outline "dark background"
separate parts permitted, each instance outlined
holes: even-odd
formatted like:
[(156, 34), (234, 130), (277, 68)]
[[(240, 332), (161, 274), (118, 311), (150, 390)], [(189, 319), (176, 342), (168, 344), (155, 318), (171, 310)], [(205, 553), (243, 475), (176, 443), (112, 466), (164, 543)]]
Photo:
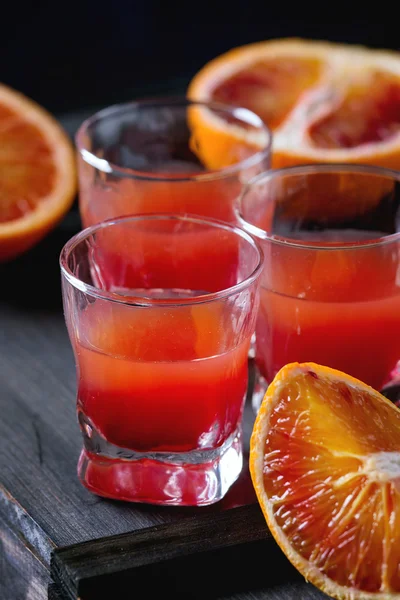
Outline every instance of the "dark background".
[(286, 0), (258, 0), (227, 1), (192, 0), (185, 2), (178, 0), (73, 0), (61, 2), (45, 0), (3, 1), (0, 19), (0, 80), (22, 91), (56, 113), (99, 106), (151, 94), (166, 94), (184, 91), (189, 80), (205, 62), (235, 46), (274, 37), (298, 36), (364, 44), (376, 47), (400, 49), (400, 26), (394, 3), (392, 9), (388, 2), (361, 3), (351, 2), (290, 2)]

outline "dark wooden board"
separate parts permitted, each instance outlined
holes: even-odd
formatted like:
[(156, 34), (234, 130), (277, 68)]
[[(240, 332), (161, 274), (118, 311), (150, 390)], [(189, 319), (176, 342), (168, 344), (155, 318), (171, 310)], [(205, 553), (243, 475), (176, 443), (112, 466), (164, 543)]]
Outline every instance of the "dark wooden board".
[[(180, 509), (114, 502), (94, 496), (81, 486), (75, 474), (81, 443), (75, 412), (75, 375), (74, 362), (62, 314), (58, 255), (64, 242), (81, 227), (76, 204), (59, 227), (31, 252), (9, 264), (0, 266), (1, 287), (0, 302), (0, 600), (41, 600), (45, 598), (74, 597), (74, 586), (83, 585), (82, 599), (116, 584), (118, 578), (129, 586), (146, 579), (156, 586), (165, 581), (162, 596), (148, 594), (140, 597), (177, 597), (186, 588), (186, 598), (197, 598), (206, 585), (210, 564), (219, 565), (214, 574), (217, 579), (216, 588), (221, 597), (242, 600), (280, 597), (313, 598), (319, 593), (299, 577), (267, 535), (251, 485), (246, 464), (242, 476), (223, 501), (211, 507)], [(107, 564), (110, 556), (114, 571), (95, 581), (99, 573), (91, 570), (100, 551)], [(158, 556), (157, 563), (136, 569), (138, 539), (146, 546), (147, 557)], [(54, 554), (53, 573), (68, 590), (66, 572), (71, 573), (69, 596), (53, 585), (50, 575), (50, 562)], [(247, 403), (244, 424), (247, 443), (255, 419), (251, 407)], [(118, 539), (126, 544), (124, 570), (118, 571)], [(82, 113), (64, 121), (71, 134), (86, 114)], [(257, 593), (249, 592), (258, 565), (263, 570)], [(223, 523), (240, 543), (234, 546), (226, 545)], [(83, 570), (74, 574), (71, 566), (77, 555)], [(197, 544), (190, 550), (190, 531), (197, 532)], [(206, 544), (206, 531), (215, 541), (215, 548)], [(176, 547), (171, 537), (178, 529), (180, 542)], [(236, 512), (241, 505), (248, 505), (244, 513)], [(167, 538), (171, 541), (168, 553), (164, 551)], [(275, 561), (283, 577), (276, 577)], [(252, 519), (259, 524), (254, 528), (248, 526)], [(174, 553), (178, 546), (182, 552), (178, 557)], [(174, 577), (166, 578), (166, 573), (175, 573)], [(234, 581), (238, 587), (231, 590)]]

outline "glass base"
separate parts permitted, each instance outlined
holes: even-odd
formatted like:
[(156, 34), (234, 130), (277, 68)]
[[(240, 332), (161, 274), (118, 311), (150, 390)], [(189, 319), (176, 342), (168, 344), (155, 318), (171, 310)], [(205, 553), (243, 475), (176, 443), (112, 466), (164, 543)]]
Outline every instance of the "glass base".
[(260, 373), (256, 367), (255, 379), (253, 391), (251, 399), (252, 407), (255, 413), (257, 413), (260, 407), (268, 387), (268, 383), (265, 379)]
[(184, 453), (168, 453), (164, 452), (144, 453), (117, 448), (109, 443), (97, 433), (93, 437), (93, 428), (89, 439), (84, 433), (85, 447), (81, 453), (78, 464), (78, 475), (83, 485), (92, 492), (98, 495), (118, 500), (165, 505), (188, 506), (205, 506), (220, 501), (240, 475), (243, 464), (241, 426), (225, 442), (221, 447), (211, 450), (200, 450)]

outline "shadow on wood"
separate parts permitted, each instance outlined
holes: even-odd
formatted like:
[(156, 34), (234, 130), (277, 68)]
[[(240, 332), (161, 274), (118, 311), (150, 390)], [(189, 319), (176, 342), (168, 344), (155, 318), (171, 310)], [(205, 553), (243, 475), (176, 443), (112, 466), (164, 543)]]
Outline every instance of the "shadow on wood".
[(118, 589), (118, 597), (125, 598), (142, 590), (145, 598), (205, 599), (213, 600), (229, 594), (260, 589), (296, 579), (300, 576), (277, 547), (269, 532), (258, 505), (253, 505), (228, 510), (219, 515), (210, 514), (123, 535), (106, 538), (59, 549), (54, 552), (51, 568), (51, 575), (67, 598), (72, 599), (78, 597), (82, 600), (98, 600), (114, 597)]
[(139, 597), (148, 598), (173, 598), (177, 600), (215, 600), (243, 592), (247, 593), (269, 589), (274, 586), (301, 578), (299, 574), (288, 562), (284, 555), (275, 548), (271, 550), (272, 540), (264, 540), (179, 558), (140, 568), (134, 571), (118, 575), (97, 577), (83, 582), (79, 589), (79, 597), (83, 600), (99, 600), (113, 598), (117, 590), (121, 598)]

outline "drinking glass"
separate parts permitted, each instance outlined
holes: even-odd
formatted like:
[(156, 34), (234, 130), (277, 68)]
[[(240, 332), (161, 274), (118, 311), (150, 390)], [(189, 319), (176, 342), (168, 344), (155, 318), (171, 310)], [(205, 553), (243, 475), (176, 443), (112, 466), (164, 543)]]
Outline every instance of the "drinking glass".
[(399, 228), (400, 172), (369, 166), (320, 164), (313, 166), (290, 167), (261, 174), (248, 184), (238, 200), (237, 211), (241, 226), (259, 240), (264, 252), (265, 260), (261, 283), (260, 306), (256, 327), (256, 362), (259, 373), (253, 399), (254, 409), (258, 408), (267, 386), (279, 369), (287, 363), (311, 361), (344, 371), (379, 390), (388, 384), (400, 355), (400, 309)]
[(271, 134), (260, 118), (250, 110), (216, 103), (201, 103), (182, 98), (167, 99), (134, 102), (112, 106), (95, 114), (82, 124), (76, 136), (76, 144), (78, 151), (79, 183), (80, 189), (79, 202), (82, 224), (86, 227), (110, 218), (132, 214), (157, 213), (194, 214), (218, 219), (228, 222), (234, 222), (234, 203), (244, 183), (253, 176), (270, 167)]
[(65, 245), (60, 258), (65, 319), (76, 361), (77, 375), (77, 412), (84, 445), (78, 465), (79, 478), (88, 489), (102, 496), (129, 501), (176, 505), (207, 505), (220, 500), (237, 478), (242, 468), (241, 422), (248, 381), (248, 352), (259, 302), (258, 286), (262, 267), (262, 252), (254, 239), (241, 229), (215, 220), (179, 215), (139, 215), (107, 221), (83, 230)]

